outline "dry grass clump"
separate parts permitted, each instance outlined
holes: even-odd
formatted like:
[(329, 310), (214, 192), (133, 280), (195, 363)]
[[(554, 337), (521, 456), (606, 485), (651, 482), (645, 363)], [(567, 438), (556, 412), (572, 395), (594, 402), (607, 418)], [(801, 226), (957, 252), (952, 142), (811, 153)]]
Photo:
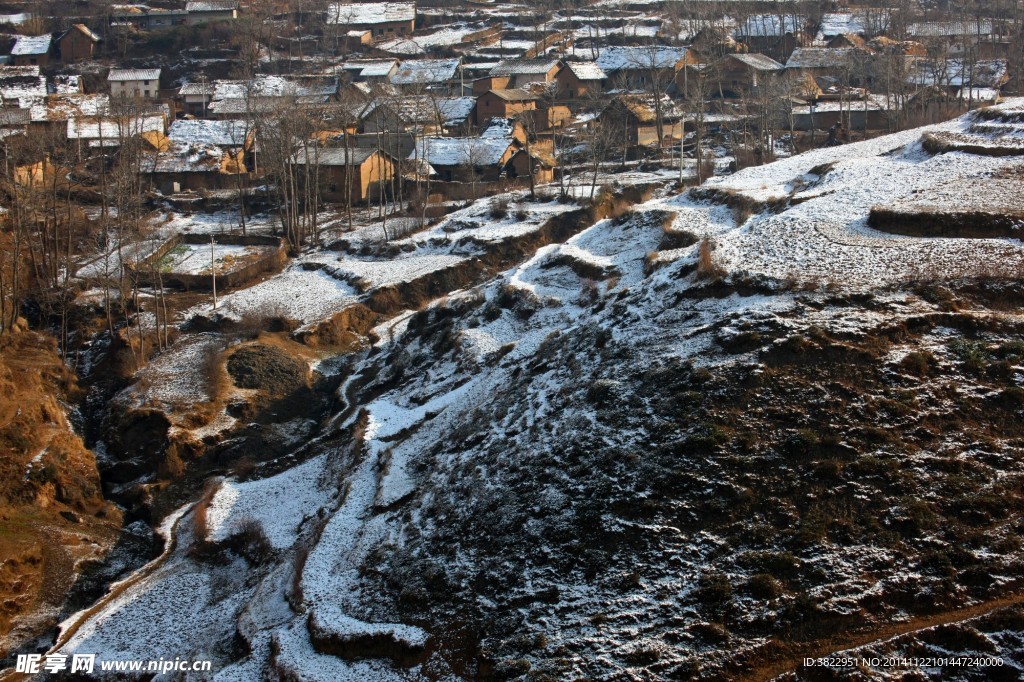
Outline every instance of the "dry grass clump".
[(715, 245), (707, 236), (701, 241), (698, 251), (698, 258), (697, 262), (696, 275), (698, 279), (704, 279), (717, 280), (723, 278), (726, 273), (725, 269), (716, 261), (714, 254)]

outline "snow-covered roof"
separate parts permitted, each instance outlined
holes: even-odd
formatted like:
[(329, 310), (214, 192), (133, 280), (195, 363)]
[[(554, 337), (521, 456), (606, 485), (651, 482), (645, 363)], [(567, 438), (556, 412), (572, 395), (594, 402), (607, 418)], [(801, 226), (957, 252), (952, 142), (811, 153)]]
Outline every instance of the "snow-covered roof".
[(159, 173), (220, 172), (225, 153), (217, 146), (192, 146), (173, 142), (167, 151), (143, 156), (139, 168), (144, 172)]
[(939, 85), (957, 87), (971, 86), (985, 88), (997, 88), (1007, 80), (1008, 60), (983, 60), (971, 63), (958, 59), (948, 59), (944, 63), (927, 60), (915, 61), (915, 69), (910, 73), (909, 82), (919, 85)]
[(161, 69), (157, 68), (155, 69), (111, 69), (107, 78), (108, 81), (128, 82), (143, 81), (156, 81), (160, 79)]
[(375, 3), (360, 3), (346, 4), (338, 3), (330, 5), (328, 9), (328, 23), (348, 25), (368, 25), (415, 20), (415, 4), (411, 2), (379, 2)]
[(287, 78), (279, 76), (260, 76), (248, 82), (238, 80), (218, 80), (214, 82), (213, 100), (242, 99), (249, 97), (328, 97), (337, 94), (339, 83), (337, 76), (296, 76)]
[(567, 62), (566, 66), (579, 80), (584, 81), (602, 80), (608, 77), (603, 69), (594, 62)]
[(288, 107), (312, 105), (322, 105), (327, 103), (327, 98), (322, 96), (252, 96), (254, 97), (226, 98), (212, 101), (208, 107), (208, 111), (218, 115), (241, 116), (248, 114), (263, 112), (270, 112), (283, 107)]
[(538, 97), (527, 90), (517, 88), (515, 89), (493, 89), (489, 91), (504, 101), (514, 102), (523, 101), (529, 101), (538, 99)]
[(887, 10), (873, 9), (869, 15), (864, 12), (847, 12), (825, 13), (822, 18), (818, 36), (822, 38), (829, 38), (846, 34), (863, 34), (867, 32), (875, 33), (888, 27), (890, 21)]
[(497, 165), (512, 143), (508, 138), (482, 138), (426, 137), (421, 140), (408, 158), (413, 161), (423, 160), (435, 167), (470, 165), (479, 167)]
[(398, 38), (391, 40), (376, 44), (376, 49), (392, 54), (399, 55), (419, 55), (428, 53), (426, 48), (414, 39), (404, 38)]
[(360, 113), (360, 118), (365, 119), (369, 117), (381, 106), (395, 113), (407, 124), (429, 125), (439, 124), (445, 127), (456, 126), (465, 122), (472, 112), (476, 101), (474, 97), (450, 97), (433, 99), (426, 96), (407, 96), (393, 99), (375, 100), (369, 103)]
[(982, 35), (987, 36), (993, 32), (993, 22), (988, 20), (978, 21), (945, 21), (921, 22), (910, 24), (907, 28), (907, 34), (914, 37), (937, 37), (944, 36), (948, 37)]
[(502, 139), (510, 141), (513, 139), (513, 133), (515, 126), (515, 121), (512, 119), (495, 117), (491, 119), (486, 128), (480, 132), (479, 137), (491, 139)]
[(790, 33), (798, 33), (805, 22), (804, 18), (791, 15), (781, 16), (774, 14), (764, 14), (749, 17), (737, 26), (733, 34), (736, 38), (751, 37), (780, 37)]
[(732, 58), (755, 70), (762, 71), (775, 71), (785, 69), (784, 65), (765, 55), (757, 53), (753, 53), (747, 54), (739, 53), (728, 55)]
[(546, 74), (554, 68), (558, 63), (558, 59), (515, 59), (503, 60), (491, 70), (490, 76), (506, 76), (523, 75)]
[(355, 77), (366, 78), (378, 78), (389, 77), (396, 68), (398, 64), (398, 60), (393, 58), (391, 59), (375, 60), (371, 59), (349, 60), (344, 63), (341, 67), (346, 71), (352, 73)]
[(96, 116), (109, 111), (110, 98), (104, 94), (68, 94), (66, 95), (51, 95), (44, 97), (35, 97), (21, 98), (18, 105), (22, 108), (30, 109), (32, 121), (37, 122), (65, 121), (71, 118), (85, 116)]
[(182, 85), (179, 90), (179, 95), (184, 96), (212, 95), (214, 91), (214, 84), (210, 82), (200, 83), (202, 82), (189, 82)]
[[(343, 147), (328, 147), (309, 152), (309, 160), (321, 166), (341, 166), (362, 164), (378, 150), (372, 147), (356, 147), (347, 149)], [(296, 154), (293, 158), (294, 163), (301, 165), (306, 164), (306, 154)]]
[(604, 48), (594, 63), (607, 74), (613, 74), (621, 70), (652, 69), (667, 69), (672, 68), (682, 59), (686, 56), (688, 47), (650, 46), (612, 46)]
[(25, 97), (44, 97), (48, 94), (46, 78), (40, 74), (39, 66), (14, 67), (10, 66), (0, 66), (0, 98), (6, 101), (15, 100)]
[(212, 145), (230, 147), (240, 147), (245, 145), (247, 134), (247, 127), (245, 122), (240, 120), (229, 120), (181, 119), (173, 122), (170, 127), (168, 136), (172, 141), (192, 145)]
[(164, 132), (164, 121), (163, 116), (150, 114), (146, 115), (116, 118), (112, 117), (80, 117), (72, 118), (67, 121), (67, 138), (72, 139), (80, 139), (114, 141), (146, 132)]
[(240, 7), (238, 0), (199, 0), (187, 2), (185, 7), (186, 11), (191, 13), (198, 12), (214, 12), (236, 10)]
[(391, 82), (396, 85), (404, 85), (442, 83), (453, 80), (456, 76), (461, 60), (457, 58), (450, 59), (431, 59), (402, 61), (398, 69), (391, 77)]
[(849, 65), (858, 52), (865, 53), (852, 48), (797, 47), (790, 56), (784, 67), (790, 69), (833, 68)]
[(458, 125), (465, 122), (471, 114), (474, 108), (476, 100), (472, 97), (454, 97), (452, 98), (442, 98), (437, 101), (437, 108), (445, 126)]
[(22, 36), (18, 37), (11, 51), (11, 55), (16, 56), (25, 56), (46, 54), (51, 50), (52, 36), (49, 34), (38, 36)]

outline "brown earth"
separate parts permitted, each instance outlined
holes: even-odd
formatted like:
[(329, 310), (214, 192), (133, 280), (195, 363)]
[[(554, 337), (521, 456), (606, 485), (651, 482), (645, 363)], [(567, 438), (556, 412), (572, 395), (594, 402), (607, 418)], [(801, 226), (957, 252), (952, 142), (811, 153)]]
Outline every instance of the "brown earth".
[(73, 374), (60, 362), (53, 339), (35, 333), (23, 332), (0, 336), (0, 655), (5, 655), (14, 647), (53, 626), (58, 610), (76, 577), (75, 570), (83, 561), (94, 560), (105, 554), (116, 540), (122, 519), (118, 509), (104, 500), (95, 458), (69, 424), (64, 406), (77, 400), (80, 393)]

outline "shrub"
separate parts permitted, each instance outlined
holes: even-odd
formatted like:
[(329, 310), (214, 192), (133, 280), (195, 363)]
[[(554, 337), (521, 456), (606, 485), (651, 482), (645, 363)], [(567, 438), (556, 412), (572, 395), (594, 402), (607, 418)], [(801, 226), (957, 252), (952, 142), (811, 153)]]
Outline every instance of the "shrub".
[(1024, 360), (1024, 340), (1015, 340), (1002, 343), (996, 350), (997, 355), (1002, 358), (1019, 362)]
[(508, 200), (504, 198), (497, 198), (491, 201), (488, 215), (493, 219), (499, 220), (505, 218), (508, 213)]
[(935, 358), (929, 351), (916, 351), (910, 353), (901, 360), (900, 365), (903, 370), (909, 374), (921, 377), (928, 376), (937, 363)]
[(984, 344), (960, 338), (953, 341), (950, 345), (950, 349), (953, 353), (961, 362), (966, 370), (973, 372), (981, 372), (986, 368), (989, 358), (988, 352)]
[(791, 457), (798, 458), (804, 458), (809, 457), (816, 453), (820, 444), (820, 439), (816, 433), (809, 429), (801, 429), (788, 436), (782, 444), (782, 449), (785, 454)]
[(999, 396), (1000, 402), (1007, 407), (1013, 409), (1019, 409), (1024, 407), (1024, 388), (1013, 386), (1002, 390)]
[(250, 564), (260, 565), (272, 554), (273, 548), (261, 524), (256, 519), (249, 517), (242, 517), (237, 523), (232, 533), (227, 539), (225, 544), (247, 560)]
[(751, 577), (746, 584), (746, 591), (752, 596), (758, 599), (769, 600), (777, 598), (784, 592), (781, 583), (769, 574), (765, 573), (760, 573)]
[(709, 573), (701, 577), (698, 585), (697, 596), (701, 603), (712, 605), (720, 605), (731, 600), (733, 595), (732, 585), (727, 576), (719, 573)]
[(521, 208), (516, 211), (515, 215), (515, 219), (519, 222), (525, 222), (529, 217), (529, 213), (524, 209)]

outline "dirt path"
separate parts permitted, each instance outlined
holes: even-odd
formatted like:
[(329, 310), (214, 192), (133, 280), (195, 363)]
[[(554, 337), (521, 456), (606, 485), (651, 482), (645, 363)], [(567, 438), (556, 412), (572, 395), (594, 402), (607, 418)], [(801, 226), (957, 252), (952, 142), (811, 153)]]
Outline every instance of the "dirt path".
[[(174, 553), (178, 545), (177, 530), (180, 523), (194, 505), (190, 505), (181, 509), (169, 528), (164, 548), (161, 554), (126, 578), (112, 585), (110, 590), (90, 607), (74, 614), (68, 625), (61, 630), (53, 646), (45, 654), (56, 653), (69, 642), (88, 621), (103, 610), (133, 586), (152, 575), (167, 562)], [(31, 679), (32, 676), (8, 669), (0, 673), (0, 682), (18, 682)]]
[(1015, 605), (1024, 604), (1024, 592), (997, 598), (971, 606), (912, 619), (906, 622), (883, 626), (871, 631), (830, 640), (813, 642), (805, 644), (777, 644), (778, 656), (736, 677), (737, 682), (768, 682), (786, 673), (797, 671), (802, 666), (803, 658), (820, 658), (833, 656), (838, 652), (880, 643), (937, 626), (961, 622), (977, 618)]

